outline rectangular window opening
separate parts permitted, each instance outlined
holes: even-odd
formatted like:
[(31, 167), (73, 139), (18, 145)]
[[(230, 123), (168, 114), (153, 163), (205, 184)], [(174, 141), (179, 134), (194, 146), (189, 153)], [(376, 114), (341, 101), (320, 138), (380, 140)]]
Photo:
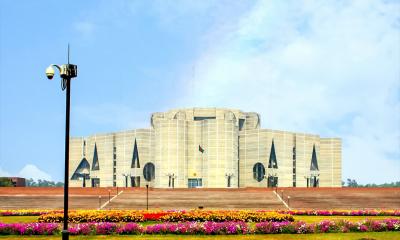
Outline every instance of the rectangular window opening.
[(194, 117), (194, 121), (200, 121), (205, 120), (216, 119), (215, 115), (214, 117)]
[(245, 119), (239, 119), (239, 131), (241, 131), (243, 129), (244, 125)]

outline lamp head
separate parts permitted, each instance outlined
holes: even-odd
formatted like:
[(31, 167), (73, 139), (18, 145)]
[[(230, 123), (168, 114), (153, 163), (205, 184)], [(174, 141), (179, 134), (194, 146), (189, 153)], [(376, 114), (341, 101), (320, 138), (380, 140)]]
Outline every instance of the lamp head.
[(46, 68), (46, 75), (49, 80), (52, 80), (54, 76), (55, 72), (51, 64), (50, 66)]

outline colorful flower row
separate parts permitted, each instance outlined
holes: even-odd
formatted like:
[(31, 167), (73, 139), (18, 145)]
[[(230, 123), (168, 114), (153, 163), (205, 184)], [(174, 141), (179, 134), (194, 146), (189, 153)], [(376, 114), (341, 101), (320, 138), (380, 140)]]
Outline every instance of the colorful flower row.
[(400, 210), (280, 210), (276, 212), (287, 214), (296, 215), (306, 215), (325, 216), (400, 216)]
[(39, 216), (44, 214), (53, 213), (63, 213), (63, 210), (51, 210), (33, 209), (22, 209), (18, 210), (0, 210), (0, 216)]
[(9, 234), (18, 235), (52, 235), (60, 233), (60, 225), (55, 223), (17, 223), (9, 224), (1, 223), (0, 221), (0, 235), (11, 235)]
[[(100, 211), (77, 211), (69, 213), (69, 222), (75, 223), (90, 222), (132, 222), (155, 221), (169, 222), (192, 221), (198, 221), (202, 222), (209, 221), (219, 222), (230, 221), (260, 222), (265, 221), (294, 221), (293, 215), (272, 212), (241, 210), (213, 210), (209, 211), (203, 210), (181, 211), (162, 211), (158, 212), (136, 211), (98, 210)], [(38, 219), (39, 222), (63, 222), (63, 213), (50, 213), (40, 216)]]
[[(72, 223), (95, 222), (142, 222), (149, 219), (144, 219), (145, 212), (141, 211), (124, 211), (110, 210), (106, 211), (104, 210), (92, 211), (88, 210), (79, 211), (69, 212), (68, 217), (68, 221)], [(63, 213), (50, 213), (43, 215), (39, 216), (38, 222), (42, 222), (53, 223), (63, 222)], [(150, 218), (155, 218), (152, 214)]]
[(192, 222), (170, 223), (165, 223), (148, 226), (144, 229), (144, 233), (149, 234), (201, 234), (214, 235), (218, 234), (222, 235), (237, 234), (247, 234), (251, 232), (247, 223), (240, 221), (229, 221), (225, 222), (203, 222), (205, 223), (197, 222)]
[[(220, 235), (243, 234), (269, 234), (288, 233), (295, 234), (316, 233), (339, 232), (370, 232), (393, 231), (400, 231), (400, 219), (387, 219), (379, 221), (372, 221), (368, 220), (361, 222), (354, 223), (346, 221), (323, 221), (317, 224), (308, 224), (304, 222), (291, 222), (287, 221), (281, 222), (265, 222), (257, 223), (252, 229), (248, 223), (238, 221), (216, 222), (192, 222), (166, 223), (151, 225), (144, 227), (136, 223), (129, 223), (125, 224), (105, 222), (101, 223), (89, 223), (73, 224), (68, 228), (71, 235), (93, 235), (130, 234), (134, 235), (145, 234), (186, 234), (193, 235), (198, 234), (213, 235), (222, 234)], [(24, 223), (8, 224), (0, 223), (0, 235), (51, 235), (60, 234), (61, 230), (61, 225), (53, 223)]]
[[(283, 214), (298, 215), (303, 215), (326, 216), (400, 216), (400, 209), (395, 210), (280, 210), (276, 211), (266, 210), (256, 210), (251, 212), (275, 212)], [(63, 210), (46, 210), (24, 209), (19, 210), (0, 210), (0, 216), (38, 216), (48, 214), (63, 213)], [(177, 211), (173, 210), (169, 211), (163, 211), (159, 210), (155, 211), (131, 210), (125, 210), (131, 212), (139, 212), (143, 214), (145, 220), (159, 220), (159, 218), (172, 212), (186, 212), (184, 211)], [(97, 210), (84, 210), (86, 211), (97, 212)], [(72, 212), (80, 212), (79, 210), (77, 211), (71, 211)]]
[(379, 221), (366, 220), (362, 222), (356, 222), (356, 223), (343, 220), (338, 221), (334, 221), (324, 220), (319, 223), (315, 224), (308, 224), (304, 222), (268, 222), (256, 223), (254, 231), (256, 233), (268, 234), (287, 233), (332, 233), (339, 232), (343, 233), (350, 232), (371, 232), (394, 231), (400, 231), (400, 219), (387, 219)]
[(199, 221), (203, 222), (208, 221), (220, 222), (229, 221), (259, 222), (266, 221), (275, 221), (279, 222), (284, 221), (294, 221), (294, 217), (288, 214), (283, 214), (275, 212), (265, 211), (238, 210), (210, 210), (212, 211), (204, 210), (193, 210), (191, 211), (183, 211), (171, 212), (160, 218), (161, 221), (166, 222), (194, 221)]

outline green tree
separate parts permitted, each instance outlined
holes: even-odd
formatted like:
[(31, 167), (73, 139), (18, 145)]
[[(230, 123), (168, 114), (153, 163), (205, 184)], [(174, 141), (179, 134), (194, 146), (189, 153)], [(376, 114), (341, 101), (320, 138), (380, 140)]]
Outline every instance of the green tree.
[(1, 178), (0, 179), (0, 187), (11, 187), (13, 186), (12, 182), (9, 178), (3, 177)]
[(350, 187), (359, 187), (359, 186), (356, 181), (357, 180), (351, 179), (347, 179), (347, 186)]

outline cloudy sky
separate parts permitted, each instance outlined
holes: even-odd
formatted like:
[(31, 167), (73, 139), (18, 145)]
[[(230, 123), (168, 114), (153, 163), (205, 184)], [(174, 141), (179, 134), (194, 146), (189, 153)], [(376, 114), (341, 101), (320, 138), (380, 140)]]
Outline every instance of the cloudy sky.
[(65, 5), (56, 1), (2, 0), (0, 7), (0, 175), (13, 175), (54, 180), (63, 180), (65, 93), (60, 90), (60, 79), (47, 80), (43, 71), (51, 63), (65, 63), (67, 44), (71, 44), (71, 62), (79, 66), (79, 77), (72, 82), (71, 131), (72, 136), (83, 136), (96, 133), (148, 127), (150, 113), (178, 107), (226, 107), (259, 112), (262, 118), (262, 127), (266, 128), (319, 134), (323, 137), (340, 137), (343, 141), (343, 179), (352, 178), (361, 183), (378, 183), (400, 181), (400, 1), (394, 1), (222, 1), (121, 1), (73, 1)]

